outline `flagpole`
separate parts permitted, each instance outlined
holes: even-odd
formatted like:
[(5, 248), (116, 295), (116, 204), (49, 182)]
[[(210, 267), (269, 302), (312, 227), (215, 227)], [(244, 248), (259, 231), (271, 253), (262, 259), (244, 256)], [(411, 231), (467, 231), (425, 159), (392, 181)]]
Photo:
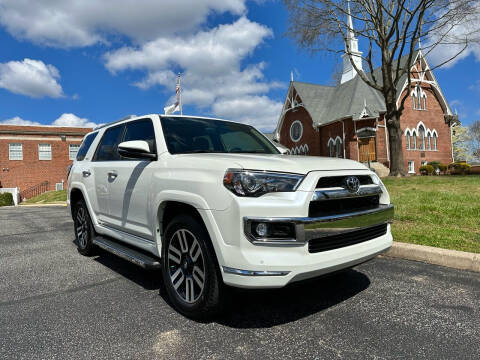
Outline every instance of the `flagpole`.
[(178, 74), (179, 76), (179, 87), (180, 85), (179, 94), (179, 99), (180, 111), (181, 115), (183, 115), (182, 100), (182, 93), (181, 82), (180, 73)]

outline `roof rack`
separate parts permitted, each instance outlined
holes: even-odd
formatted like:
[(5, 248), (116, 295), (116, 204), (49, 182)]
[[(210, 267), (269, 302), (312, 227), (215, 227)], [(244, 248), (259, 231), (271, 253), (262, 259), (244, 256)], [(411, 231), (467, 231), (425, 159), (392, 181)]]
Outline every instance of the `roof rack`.
[(94, 131), (98, 130), (107, 126), (109, 126), (122, 121), (137, 117), (137, 115), (131, 114), (133, 115), (129, 115), (117, 120), (104, 124), (98, 126), (93, 129)]

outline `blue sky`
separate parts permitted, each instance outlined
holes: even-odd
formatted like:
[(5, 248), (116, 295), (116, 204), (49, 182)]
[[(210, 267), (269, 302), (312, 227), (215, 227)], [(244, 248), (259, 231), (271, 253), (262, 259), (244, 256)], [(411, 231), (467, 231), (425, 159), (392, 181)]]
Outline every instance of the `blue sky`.
[[(0, 44), (0, 123), (33, 123), (82, 126), (108, 122), (130, 114), (160, 113), (173, 100), (176, 73), (182, 71), (184, 113), (222, 117), (252, 124), (264, 130), (272, 130), (278, 118), (292, 70), (296, 80), (328, 85), (334, 67), (340, 60), (337, 56), (326, 54), (312, 55), (297, 48), (293, 41), (284, 36), (288, 25), (288, 15), (281, 1), (209, 0), (162, 0), (103, 0), (52, 0), (46, 5), (33, 0), (0, 0)], [(435, 70), (436, 76), (452, 108), (457, 109), (464, 126), (480, 118), (480, 50), (469, 49), (463, 58), (446, 68)]]

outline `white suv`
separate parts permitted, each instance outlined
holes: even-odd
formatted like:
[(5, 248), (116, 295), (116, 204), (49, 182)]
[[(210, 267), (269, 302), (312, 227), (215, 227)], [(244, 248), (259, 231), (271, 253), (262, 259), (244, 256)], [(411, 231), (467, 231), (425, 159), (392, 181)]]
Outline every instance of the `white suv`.
[(246, 288), (273, 288), (359, 264), (388, 249), (392, 243), (390, 224), (393, 218), (393, 209), (387, 191), (379, 178), (365, 166), (355, 161), (333, 158), (282, 155), (270, 141), (251, 126), (222, 120), (182, 116), (166, 116), (154, 114), (120, 120), (97, 129), (86, 136), (68, 178), (68, 199), (71, 209), (79, 253), (89, 256), (97, 246), (146, 268), (161, 268), (164, 283), (173, 304), (183, 314), (193, 317), (207, 316), (219, 310), (227, 285)]

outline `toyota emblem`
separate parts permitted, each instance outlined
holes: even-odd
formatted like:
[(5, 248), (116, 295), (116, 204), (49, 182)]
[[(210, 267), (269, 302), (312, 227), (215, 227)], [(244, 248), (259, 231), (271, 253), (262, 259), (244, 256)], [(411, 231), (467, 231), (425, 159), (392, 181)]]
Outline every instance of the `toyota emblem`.
[(345, 186), (348, 191), (352, 193), (357, 193), (360, 187), (360, 183), (359, 179), (355, 176), (350, 176), (345, 179)]

